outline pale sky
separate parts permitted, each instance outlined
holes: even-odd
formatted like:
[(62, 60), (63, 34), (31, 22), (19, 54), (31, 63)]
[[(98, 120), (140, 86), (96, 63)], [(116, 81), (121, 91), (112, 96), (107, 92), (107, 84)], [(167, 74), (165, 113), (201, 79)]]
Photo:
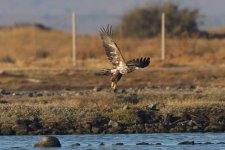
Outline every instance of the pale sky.
[[(170, 1), (168, 0), (0, 0), (0, 25), (4, 25), (9, 24), (26, 22), (30, 23), (35, 22), (41, 23), (59, 28), (65, 28), (70, 29), (71, 23), (71, 12), (75, 12), (77, 14), (78, 24), (78, 32), (85, 33), (94, 32), (99, 26), (106, 24), (115, 24), (119, 21), (122, 14), (130, 9), (140, 5), (144, 5), (147, 3), (161, 3)], [(199, 9), (201, 14), (204, 15), (204, 21), (206, 26), (225, 26), (225, 0), (170, 0), (177, 2), (181, 7), (185, 7), (193, 9), (195, 8)]]

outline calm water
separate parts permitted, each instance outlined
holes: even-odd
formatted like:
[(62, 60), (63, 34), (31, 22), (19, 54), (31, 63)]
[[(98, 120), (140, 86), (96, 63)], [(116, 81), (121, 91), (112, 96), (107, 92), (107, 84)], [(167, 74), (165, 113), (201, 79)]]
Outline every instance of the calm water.
[[(141, 149), (146, 150), (152, 149), (165, 150), (190, 150), (188, 149), (197, 150), (202, 150), (202, 149), (206, 150), (210, 149), (217, 150), (225, 150), (225, 144), (213, 144), (205, 145), (207, 144), (187, 145), (178, 145), (179, 142), (186, 141), (193, 141), (201, 143), (209, 142), (216, 143), (221, 142), (225, 142), (225, 133), (210, 133), (204, 134), (200, 133), (194, 134), (189, 134), (183, 133), (185, 134), (135, 134), (123, 135), (119, 134), (103, 135), (69, 135), (57, 136), (62, 144), (62, 148), (48, 148), (48, 150), (56, 149), (59, 150), (68, 150), (73, 149), (88, 150), (137, 150)], [(42, 136), (0, 136), (0, 149), (9, 150), (17, 149), (20, 150), (29, 150), (34, 149), (33, 146)], [(144, 145), (140, 146), (135, 144), (140, 142), (154, 143), (160, 143), (163, 145)], [(121, 146), (117, 145), (111, 145), (121, 142), (125, 144)], [(71, 146), (76, 143), (80, 143), (82, 146)], [(98, 145), (103, 142), (105, 145), (103, 146)], [(34, 148), (37, 149), (39, 148)]]

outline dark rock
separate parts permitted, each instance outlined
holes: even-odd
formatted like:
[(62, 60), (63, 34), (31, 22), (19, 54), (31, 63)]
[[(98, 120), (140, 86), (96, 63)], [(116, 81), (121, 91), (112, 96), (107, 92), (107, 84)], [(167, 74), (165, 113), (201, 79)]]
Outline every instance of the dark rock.
[(145, 142), (139, 142), (141, 143), (136, 143), (136, 145), (151, 145), (149, 143)]
[(186, 124), (189, 126), (193, 126), (197, 124), (195, 121), (191, 120)]
[(30, 97), (34, 97), (34, 93), (31, 92), (27, 95)]
[(108, 124), (108, 126), (114, 127), (118, 127), (119, 123), (115, 121), (111, 120), (110, 120)]
[(17, 92), (13, 92), (12, 95), (15, 96), (21, 95), (21, 94)]
[(14, 135), (15, 134), (11, 127), (7, 126), (2, 126), (1, 129), (1, 134), (4, 135)]
[(114, 143), (116, 144), (112, 144), (115, 145), (124, 145), (124, 143)]
[(167, 115), (164, 122), (165, 122), (165, 125), (170, 126), (171, 125), (175, 125), (173, 124), (178, 122), (176, 121), (178, 121), (182, 118), (180, 117), (175, 116), (172, 114), (167, 114)]
[(157, 126), (159, 128), (154, 128), (159, 130), (158, 131), (158, 132), (163, 133), (168, 133), (170, 131), (161, 123), (157, 124)]
[(154, 145), (163, 145), (161, 143), (157, 143)]
[(102, 146), (106, 145), (102, 142), (98, 145)]
[(42, 97), (43, 95), (43, 93), (36, 93), (36, 97)]
[(34, 122), (30, 124), (29, 123), (29, 127), (28, 125), (29, 129), (31, 129), (33, 131), (37, 130), (42, 128), (42, 124), (41, 124), (38, 122)]
[(52, 136), (45, 136), (47, 137), (43, 137), (40, 141), (37, 141), (39, 142), (35, 144), (34, 147), (61, 147), (61, 143), (60, 142), (56, 137)]
[(27, 126), (31, 123), (33, 122), (27, 119), (17, 119), (16, 122), (16, 124), (20, 125), (24, 125)]
[(217, 119), (217, 123), (220, 125), (224, 125), (225, 123), (225, 116), (219, 116)]
[(102, 90), (102, 88), (100, 87), (94, 87), (93, 90), (93, 92), (98, 92)]
[(219, 143), (215, 143), (218, 144), (225, 144), (225, 142), (217, 142)]
[(201, 127), (197, 125), (192, 127), (192, 132), (198, 132), (202, 130), (198, 127)]
[(211, 144), (215, 144), (211, 142), (206, 142), (203, 144), (208, 144), (206, 145)]
[(81, 144), (80, 143), (76, 143), (71, 145), (72, 147), (77, 146), (81, 146)]
[(155, 112), (144, 110), (138, 110), (136, 113), (138, 117), (138, 123), (142, 124), (146, 123), (150, 123), (149, 124), (157, 122), (158, 118), (159, 119), (157, 115), (156, 116)]
[(199, 142), (198, 143), (194, 143), (200, 145), (204, 143)]
[(6, 95), (12, 94), (11, 93), (11, 91), (7, 90), (3, 90), (5, 89), (1, 90), (0, 89), (1, 94)]
[(159, 107), (158, 104), (148, 104), (150, 105), (146, 106), (147, 109), (155, 111), (159, 111)]
[[(10, 103), (6, 100), (0, 100), (0, 104), (5, 104)], [(1, 97), (1, 96), (0, 95), (0, 97)]]
[(105, 123), (107, 125), (109, 123), (109, 119), (105, 117), (103, 117), (100, 115), (96, 117), (91, 123), (91, 125), (97, 127), (104, 126)]
[(126, 93), (126, 90), (124, 89), (116, 89), (115, 88), (114, 93)]
[(194, 145), (196, 143), (193, 141), (185, 141), (178, 143), (178, 145)]

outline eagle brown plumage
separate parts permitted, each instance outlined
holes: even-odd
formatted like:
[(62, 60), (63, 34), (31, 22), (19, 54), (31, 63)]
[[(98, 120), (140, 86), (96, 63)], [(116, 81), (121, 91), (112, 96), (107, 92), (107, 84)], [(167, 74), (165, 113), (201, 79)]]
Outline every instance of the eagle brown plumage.
[(144, 68), (148, 66), (150, 62), (150, 58), (148, 57), (133, 59), (126, 62), (119, 48), (115, 42), (114, 43), (113, 37), (112, 26), (109, 26), (109, 24), (106, 28), (102, 27), (100, 30), (100, 36), (103, 42), (103, 46), (105, 50), (107, 56), (110, 62), (112, 63), (113, 67), (112, 69), (106, 69), (100, 70), (102, 71), (96, 74), (99, 75), (108, 75), (112, 76), (111, 79), (112, 83), (111, 84), (111, 88), (114, 90), (116, 90), (117, 86), (117, 82), (120, 80), (122, 76), (128, 73), (132, 72), (137, 69)]

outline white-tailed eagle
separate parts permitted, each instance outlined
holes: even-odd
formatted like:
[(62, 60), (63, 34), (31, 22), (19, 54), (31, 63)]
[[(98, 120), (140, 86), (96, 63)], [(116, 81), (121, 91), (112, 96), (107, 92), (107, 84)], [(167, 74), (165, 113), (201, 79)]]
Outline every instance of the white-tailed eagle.
[(101, 75), (112, 76), (111, 79), (111, 88), (114, 90), (116, 90), (117, 86), (117, 82), (121, 79), (122, 76), (128, 73), (130, 73), (137, 69), (144, 68), (148, 66), (150, 62), (150, 58), (148, 57), (134, 59), (127, 61), (125, 61), (123, 56), (120, 51), (120, 50), (117, 45), (114, 41), (113, 39), (112, 26), (109, 26), (109, 24), (105, 29), (103, 26), (100, 30), (100, 36), (103, 42), (103, 46), (105, 50), (107, 56), (110, 62), (112, 63), (113, 67), (112, 69), (104, 69), (100, 71), (97, 75)]

